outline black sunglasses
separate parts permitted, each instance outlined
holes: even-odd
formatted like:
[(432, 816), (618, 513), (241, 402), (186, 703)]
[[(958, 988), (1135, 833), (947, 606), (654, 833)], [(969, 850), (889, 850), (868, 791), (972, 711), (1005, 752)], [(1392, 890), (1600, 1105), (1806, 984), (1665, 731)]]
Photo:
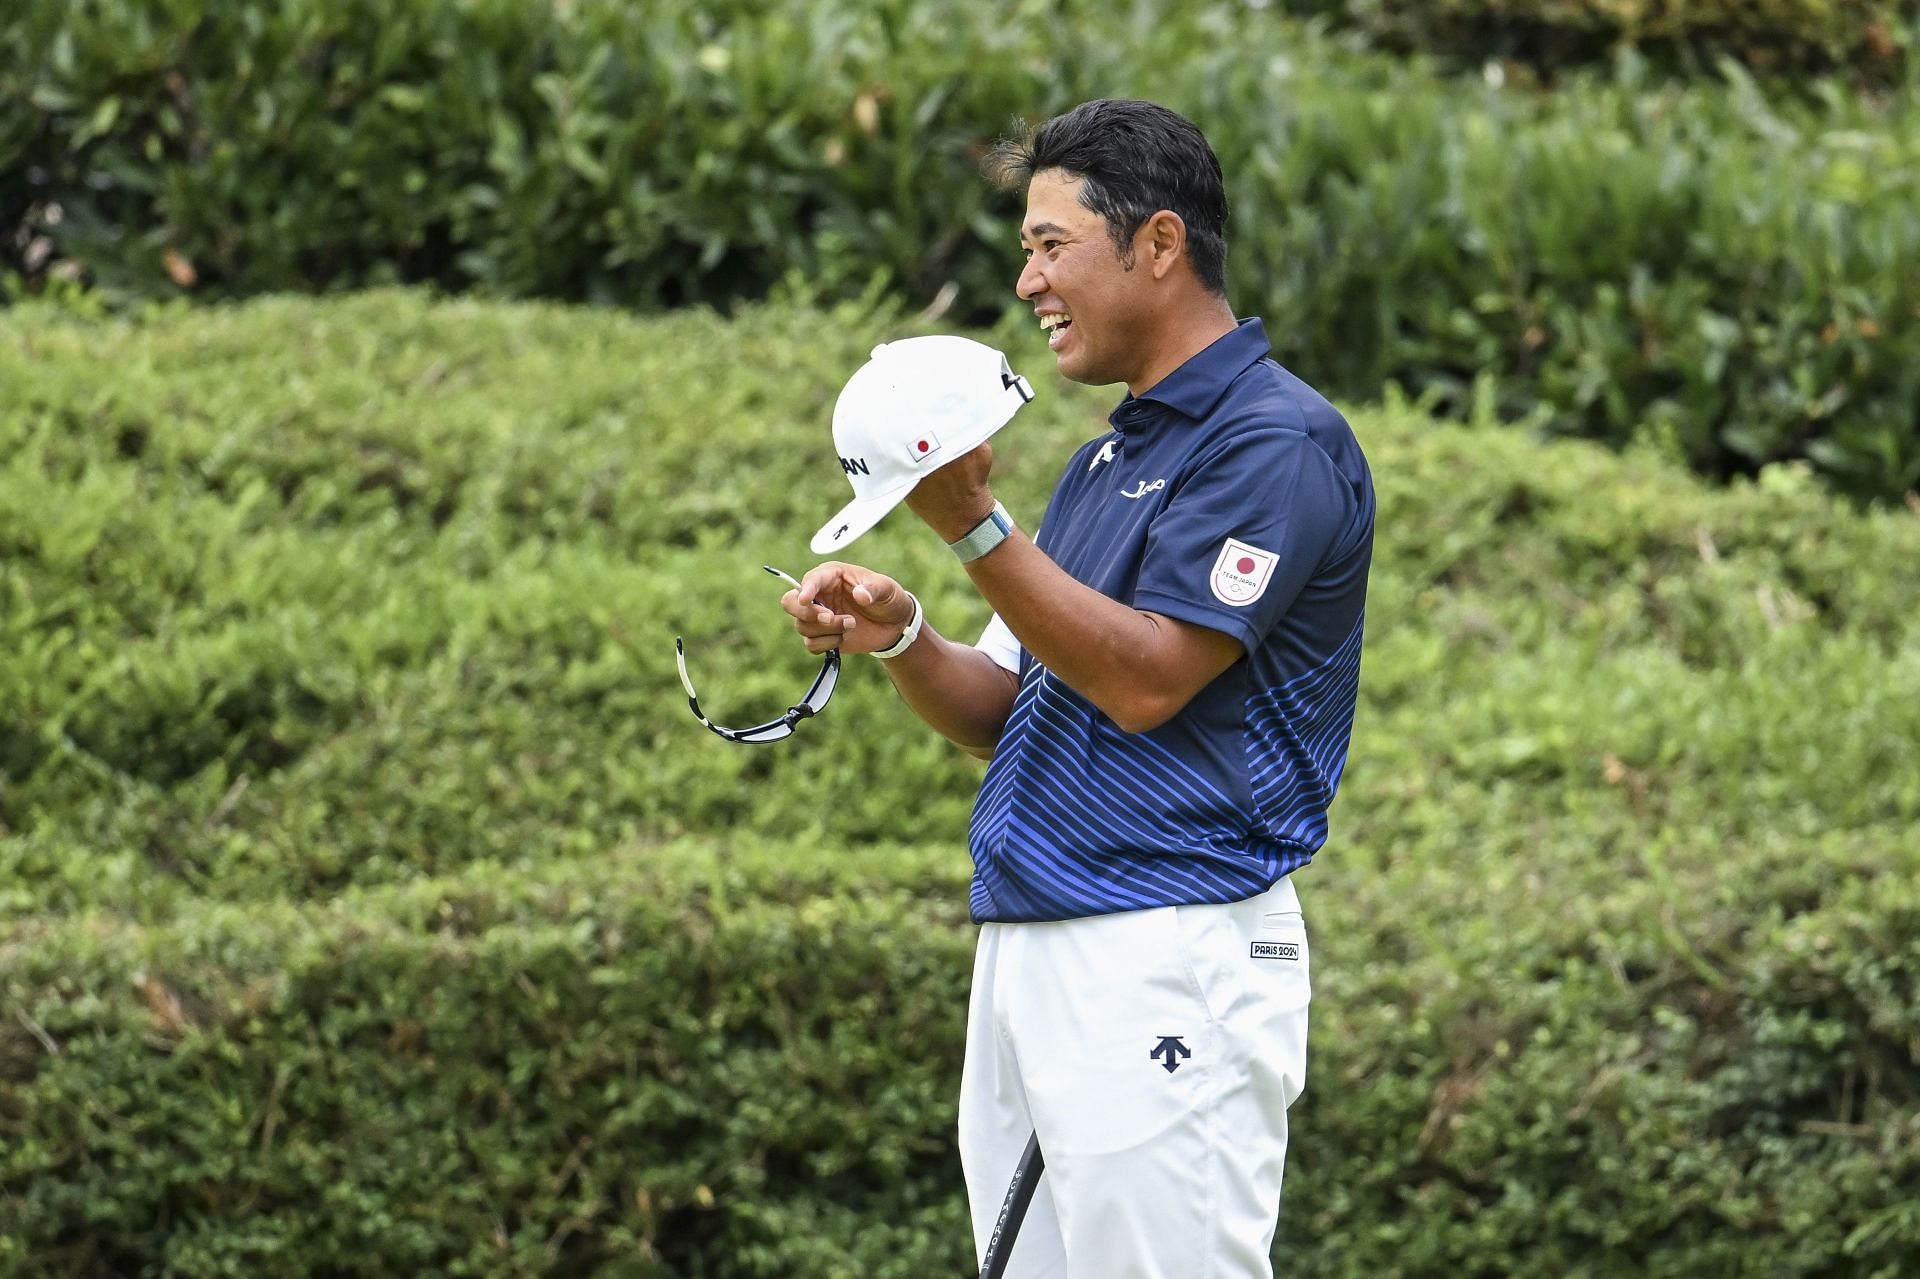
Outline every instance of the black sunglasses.
[[(827, 704), (837, 684), (841, 665), (841, 654), (837, 648), (825, 653), (822, 666), (804, 697), (776, 719), (747, 729), (728, 728), (713, 722), (701, 711), (695, 690), (687, 670), (682, 639), (676, 635), (675, 644), (679, 675), (695, 717), (711, 731), (730, 741), (749, 744), (774, 742), (791, 735), (799, 722), (817, 715)], [(799, 589), (800, 583), (789, 575), (771, 566), (763, 566), (764, 570)]]

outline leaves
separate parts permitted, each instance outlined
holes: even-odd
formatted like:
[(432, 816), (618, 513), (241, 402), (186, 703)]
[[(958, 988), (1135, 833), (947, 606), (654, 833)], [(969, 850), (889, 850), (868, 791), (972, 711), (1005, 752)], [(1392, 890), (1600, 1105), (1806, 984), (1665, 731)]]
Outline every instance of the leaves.
[[(6, 215), (34, 219), (13, 243), (122, 297), (321, 291), (397, 281), (651, 309), (695, 303), (727, 308), (801, 277), (830, 298), (854, 298), (881, 276), (909, 310), (948, 294), (953, 315), (988, 324), (1007, 306), (1016, 269), (1013, 209), (978, 178), (979, 155), (1012, 118), (1036, 120), (1122, 85), (1185, 111), (1204, 126), (1223, 163), (1233, 207), (1233, 302), (1270, 318), (1283, 361), (1343, 398), (1372, 399), (1391, 381), (1462, 418), (1478, 378), (1498, 378), (1497, 416), (1617, 444), (1654, 438), (1720, 478), (1802, 458), (1850, 495), (1893, 500), (1920, 486), (1920, 225), (1910, 216), (1920, 190), (1910, 87), (1866, 96), (1835, 80), (1786, 89), (1729, 64), (1693, 82), (1653, 83), (1629, 62), (1537, 92), (1353, 51), (1256, 8), (1221, 0), (1168, 25), (1121, 20), (1087, 0), (1058, 5), (776, 4), (430, 4), (395, 13), (361, 0), (223, 6), (199, 16), (191, 42), (171, 38), (131, 3), (81, 8), (39, 0), (0, 19), (0, 50), (46, 127), (1, 127), (30, 186)], [(1782, 23), (1839, 21), (1855, 6), (1807, 3), (1776, 11)], [(1745, 26), (1734, 6), (1707, 5), (1707, 30)], [(1480, 6), (1441, 7), (1467, 21)]]
[[(968, 969), (964, 829), (980, 770), (913, 721), (872, 663), (848, 671), (828, 711), (778, 748), (731, 747), (693, 722), (673, 668), (672, 635), (688, 636), (707, 709), (778, 710), (811, 674), (759, 564), (800, 568), (807, 536), (846, 493), (828, 434), (833, 396), (874, 344), (920, 328), (880, 297), (654, 315), (382, 292), (105, 316), (28, 303), (0, 314), (0, 971), (0, 1259), (30, 1256), (38, 1272), (624, 1274), (796, 1279), (962, 1273), (969, 1239), (952, 1136)], [(1353, 416), (1377, 479), (1380, 513), (1357, 730), (1328, 845), (1300, 878), (1317, 959), (1312, 1083), (1295, 1117), (1281, 1250), (1296, 1273), (1897, 1274), (1917, 1255), (1914, 1022), (1920, 1015), (1920, 521), (1907, 511), (1856, 512), (1790, 466), (1717, 490), (1659, 459), (1500, 429), (1491, 378), (1475, 426), (1441, 425), (1401, 399)], [(1017, 514), (1041, 510), (1062, 458), (1100, 424), (1113, 396), (1060, 381), (1029, 322), (986, 333), (1040, 394), (995, 441), (996, 490)], [(909, 581), (944, 635), (977, 635), (986, 610), (949, 553), (900, 511), (862, 541), (862, 558)]]

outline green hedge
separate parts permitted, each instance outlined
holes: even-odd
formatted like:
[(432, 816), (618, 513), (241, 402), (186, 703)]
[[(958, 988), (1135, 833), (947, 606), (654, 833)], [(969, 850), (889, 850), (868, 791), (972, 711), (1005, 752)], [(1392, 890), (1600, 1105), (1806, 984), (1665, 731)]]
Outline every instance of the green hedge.
[(1513, 60), (1548, 74), (1609, 59), (1625, 48), (1677, 66), (1697, 69), (1729, 56), (1762, 73), (1788, 74), (1845, 67), (1869, 81), (1900, 81), (1908, 68), (1920, 13), (1912, 0), (1651, 0), (1436, 0), (1418, 5), (1389, 0), (1282, 0), (1282, 10), (1364, 34), (1370, 44), (1391, 50), (1436, 52), (1478, 66), (1492, 59)]
[(951, 1002), (968, 969), (963, 890), (909, 893), (897, 860), (857, 888), (783, 887), (782, 857), (675, 847), (545, 868), (538, 876), (481, 873), (317, 908), (192, 908), (166, 928), (143, 930), (96, 919), (28, 931), (0, 945), (0, 1126), (0, 1273), (47, 1275), (311, 1276), (360, 1275), (909, 1276), (952, 1272), (968, 1237), (964, 1208), (953, 1195), (953, 1075), (964, 1030)]
[[(787, 749), (745, 752), (696, 729), (678, 687), (670, 641), (682, 633), (707, 708), (732, 719), (782, 709), (810, 677), (758, 564), (802, 569), (807, 538), (845, 493), (826, 427), (838, 388), (876, 340), (914, 328), (879, 306), (753, 308), (731, 323), (700, 312), (648, 319), (382, 292), (321, 304), (296, 299), (96, 321), (27, 308), (0, 315), (0, 705), (1, 824), (0, 907), (160, 911), (178, 894), (312, 897), (492, 860), (528, 865), (630, 839), (735, 832), (818, 843), (894, 837), (903, 807), (943, 831), (963, 828), (979, 768), (921, 731), (872, 670), (852, 669), (830, 712)], [(1404, 406), (1360, 417), (1383, 502), (1362, 740), (1380, 771), (1356, 770), (1358, 835), (1384, 845), (1507, 826), (1496, 782), (1586, 791), (1611, 753), (1693, 820), (1795, 836), (1920, 819), (1920, 699), (1892, 695), (1920, 685), (1920, 523), (1909, 513), (1849, 514), (1787, 469), (1716, 495), (1652, 463), (1431, 424)], [(1039, 512), (1067, 451), (1101, 428), (1113, 394), (1063, 384), (1031, 323), (1011, 323), (989, 338), (1043, 393), (996, 442), (1002, 495), (1016, 514)], [(860, 549), (913, 584), (942, 630), (971, 638), (986, 612), (949, 556), (904, 516), (884, 523)], [(1660, 837), (1657, 820), (1608, 808), (1629, 843)], [(844, 784), (898, 771), (899, 787)], [(1831, 770), (1797, 784), (1816, 756)]]
[[(805, 539), (844, 490), (825, 429), (834, 393), (874, 342), (916, 328), (881, 302), (652, 317), (386, 293), (89, 318), (32, 305), (0, 315), (0, 918), (0, 1273), (665, 1275), (799, 1279), (956, 1273), (966, 1262), (952, 1117), (967, 963), (962, 833), (979, 769), (914, 724), (870, 663), (853, 665), (828, 712), (778, 749), (732, 748), (692, 723), (672, 670), (671, 635), (683, 633), (710, 709), (743, 717), (785, 705), (808, 674), (756, 565), (803, 566)], [(1495, 429), (1438, 426), (1400, 403), (1355, 417), (1379, 483), (1381, 518), (1361, 710), (1330, 845), (1302, 879), (1318, 956), (1312, 1079), (1296, 1125), (1281, 1256), (1300, 1275), (1900, 1275), (1920, 1264), (1920, 1067), (1910, 1037), (1920, 1006), (1920, 519), (1850, 510), (1791, 467), (1715, 491), (1657, 462)], [(1016, 513), (1037, 511), (1068, 447), (1098, 430), (1109, 396), (1059, 382), (1030, 323), (988, 332), (1041, 394), (996, 441), (1000, 492)], [(984, 615), (952, 558), (901, 515), (861, 542), (862, 557), (909, 580), (942, 630), (968, 636)]]
[(1118, 11), (1083, 0), (982, 5), (898, 0), (853, 9), (816, 0), (682, 5), (508, 0), (387, 7), (356, 0), (264, 4), (73, 5), (31, 0), (0, 17), (0, 226), (24, 226), (11, 251), (27, 274), (79, 275), (119, 294), (216, 296), (397, 281), (648, 307), (760, 297), (785, 280), (828, 299), (859, 295), (877, 274), (900, 297), (982, 323), (1011, 301), (1015, 212), (974, 174), (983, 146), (1014, 116), (1038, 118), (1089, 97), (1131, 93), (1168, 102), (1206, 125), (1230, 176), (1236, 306), (1268, 316), (1284, 361), (1347, 399), (1373, 399), (1391, 381), (1458, 418), (1486, 379), (1501, 417), (1613, 443), (1648, 438), (1716, 476), (1804, 458), (1850, 493), (1896, 497), (1920, 486), (1920, 148), (1912, 87), (1864, 98), (1831, 81), (1778, 101), (1730, 68), (1725, 82), (1658, 86), (1630, 68), (1615, 79), (1580, 78), (1548, 97), (1355, 54), (1244, 4)]
[[(966, 1272), (971, 1250), (952, 1138), (971, 932), (952, 847), (819, 851), (740, 841), (618, 850), (520, 873), (486, 869), (304, 908), (195, 906), (153, 929), (88, 915), (0, 942), (0, 1271), (41, 1276), (617, 1275), (683, 1279), (905, 1279)], [(1278, 1257), (1299, 1276), (1904, 1276), (1920, 1261), (1920, 1105), (1910, 1033), (1920, 1012), (1920, 905), (1910, 852), (1833, 839), (1694, 859), (1671, 874), (1644, 856), (1592, 893), (1512, 862), (1472, 879), (1436, 868), (1330, 866), (1305, 875), (1316, 950), (1313, 1073), (1296, 1121)]]

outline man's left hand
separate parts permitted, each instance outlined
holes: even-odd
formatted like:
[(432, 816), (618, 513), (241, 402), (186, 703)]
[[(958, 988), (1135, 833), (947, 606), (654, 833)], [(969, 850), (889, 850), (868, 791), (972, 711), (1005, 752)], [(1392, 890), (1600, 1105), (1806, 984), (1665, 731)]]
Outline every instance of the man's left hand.
[(906, 501), (911, 510), (946, 542), (951, 543), (961, 539), (993, 511), (994, 500), (988, 481), (992, 466), (991, 444), (984, 442), (964, 455), (925, 476), (907, 496)]

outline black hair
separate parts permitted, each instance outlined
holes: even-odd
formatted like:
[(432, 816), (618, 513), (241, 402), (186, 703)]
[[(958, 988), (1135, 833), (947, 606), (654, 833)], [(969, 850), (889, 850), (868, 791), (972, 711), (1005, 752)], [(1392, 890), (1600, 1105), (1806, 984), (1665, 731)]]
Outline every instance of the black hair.
[(1185, 223), (1190, 262), (1201, 283), (1215, 294), (1225, 296), (1226, 223), (1228, 214), (1222, 171), (1217, 158), (1200, 129), (1180, 114), (1149, 101), (1109, 99), (1086, 102), (1017, 137), (1002, 138), (989, 152), (982, 166), (988, 178), (1007, 191), (1023, 189), (1036, 172), (1056, 168), (1085, 181), (1080, 198), (1083, 206), (1103, 217), (1122, 259), (1130, 262), (1132, 237), (1150, 216), (1163, 209), (1173, 211)]

